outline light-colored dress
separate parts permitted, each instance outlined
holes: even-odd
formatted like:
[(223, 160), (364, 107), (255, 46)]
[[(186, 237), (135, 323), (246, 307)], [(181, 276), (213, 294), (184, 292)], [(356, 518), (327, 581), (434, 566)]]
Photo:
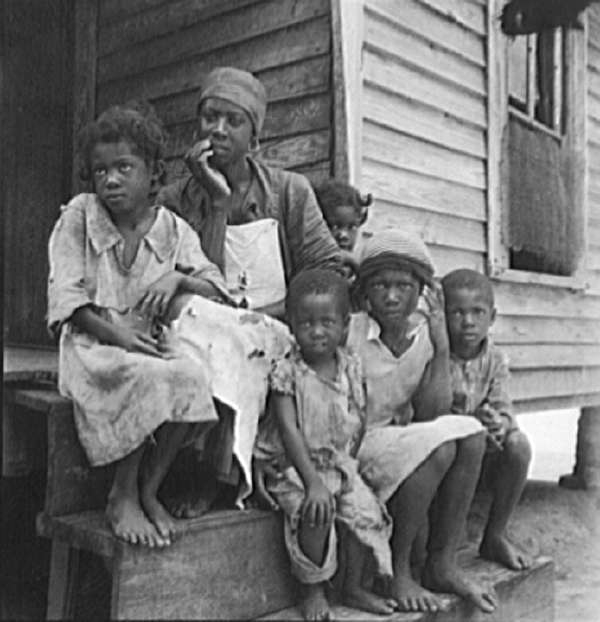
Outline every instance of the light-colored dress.
[(167, 332), (167, 337), (177, 349), (204, 367), (211, 383), (211, 394), (229, 409), (226, 425), (221, 426), (221, 432), (226, 433), (225, 440), (219, 442), (213, 447), (206, 447), (201, 443), (196, 446), (205, 459), (212, 456), (215, 468), (221, 469), (235, 457), (242, 473), (238, 491), (238, 505), (250, 493), (252, 481), (251, 469), (252, 453), (260, 416), (264, 413), (269, 384), (269, 372), (274, 361), (284, 355), (291, 348), (292, 338), (286, 325), (266, 315), (218, 304), (200, 296), (193, 296), (180, 315)]
[[(287, 356), (276, 363), (271, 374), (271, 387), (273, 391), (293, 397), (296, 406), (297, 424), (303, 435), (312, 461), (324, 483), (335, 498), (335, 520), (345, 524), (351, 533), (371, 551), (380, 574), (391, 576), (391, 553), (389, 543), (391, 532), (391, 521), (383, 505), (360, 477), (356, 452), (364, 431), (365, 403), (362, 374), (359, 359), (340, 347), (337, 352), (338, 369), (336, 380), (322, 378), (302, 360), (299, 350), (295, 347)], [(301, 510), (305, 497), (304, 485), (297, 471), (283, 458), (283, 478), (269, 484), (269, 488), (286, 514), (284, 529), (293, 574), (303, 583), (317, 583), (331, 579), (337, 568), (336, 528), (331, 528), (326, 557), (320, 567), (302, 552), (298, 540), (298, 532)], [(272, 436), (272, 454), (283, 450), (276, 437)]]
[(457, 415), (445, 415), (427, 422), (413, 422), (412, 398), (417, 391), (433, 355), (427, 322), (415, 314), (408, 336), (413, 342), (400, 357), (395, 357), (381, 340), (379, 324), (365, 312), (352, 315), (347, 344), (360, 356), (366, 378), (367, 388), (367, 430), (358, 454), (361, 474), (382, 500), (387, 501), (402, 483), (434, 450), (445, 442), (469, 436), (482, 431), (483, 427), (475, 418)]
[(124, 267), (122, 260), (124, 240), (95, 194), (80, 194), (64, 207), (49, 240), (48, 326), (55, 332), (60, 332), (59, 391), (75, 403), (75, 421), (81, 442), (92, 465), (101, 465), (121, 459), (137, 448), (164, 422), (216, 422), (218, 418), (213, 403), (206, 367), (180, 353), (171, 359), (163, 359), (100, 343), (94, 336), (80, 331), (69, 321), (74, 311), (89, 304), (106, 320), (127, 327), (150, 331), (150, 321), (138, 316), (133, 309), (152, 283), (175, 267), (189, 274), (204, 278), (222, 291), (226, 291), (220, 272), (206, 257), (193, 230), (181, 219), (165, 208), (156, 206), (156, 220), (142, 240), (132, 266)]

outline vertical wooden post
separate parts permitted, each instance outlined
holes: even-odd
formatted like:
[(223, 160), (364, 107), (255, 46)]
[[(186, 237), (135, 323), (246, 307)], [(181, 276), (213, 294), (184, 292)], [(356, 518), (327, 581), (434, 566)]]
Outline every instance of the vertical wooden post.
[(72, 149), (73, 157), (72, 186), (73, 195), (83, 190), (79, 175), (79, 167), (77, 163), (77, 138), (80, 131), (85, 125), (95, 118), (97, 45), (98, 0), (78, 0), (74, 4), (74, 51), (73, 100), (73, 132)]
[(504, 204), (503, 195), (506, 178), (503, 163), (503, 133), (508, 121), (507, 62), (507, 53), (506, 38), (501, 31), (498, 17), (502, 6), (501, 0), (488, 0), (487, 43), (488, 70), (487, 74), (488, 98), (487, 114), (488, 118), (487, 145), (487, 237), (488, 241), (487, 264), (488, 274), (493, 277), (502, 273), (508, 266), (508, 251), (503, 239)]
[(578, 424), (576, 459), (575, 473), (582, 484), (584, 488), (600, 488), (600, 406), (582, 409)]
[(332, 78), (332, 86), (334, 102), (334, 129), (333, 174), (339, 178), (360, 186), (362, 123), (362, 114), (360, 105), (362, 86), (362, 74), (363, 18), (364, 0), (331, 0), (332, 45), (333, 49)]
[(600, 489), (600, 406), (582, 408), (578, 423), (576, 456), (573, 474), (562, 476), (559, 481), (560, 485), (569, 488)]
[(48, 591), (47, 620), (66, 620), (73, 619), (75, 611), (75, 601), (77, 592), (80, 551), (71, 547), (68, 543), (53, 539), (52, 546)]

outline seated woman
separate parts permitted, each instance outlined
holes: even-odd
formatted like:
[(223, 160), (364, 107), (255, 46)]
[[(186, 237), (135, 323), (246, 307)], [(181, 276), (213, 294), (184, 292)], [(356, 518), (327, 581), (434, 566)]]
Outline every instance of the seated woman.
[[(263, 85), (249, 73), (235, 68), (220, 67), (207, 75), (198, 104), (198, 142), (187, 152), (186, 161), (191, 174), (159, 191), (156, 202), (170, 208), (185, 219), (198, 234), (207, 257), (221, 269), (229, 292), (239, 306), (282, 319), (287, 283), (295, 274), (307, 268), (341, 269), (340, 252), (324, 221), (309, 182), (301, 175), (263, 165), (254, 158), (266, 111), (266, 94)], [(215, 366), (221, 370), (213, 375), (217, 388), (214, 395), (230, 406), (219, 408), (220, 421), (210, 442), (213, 469), (221, 481), (238, 486), (238, 465), (245, 476), (249, 474), (251, 453), (258, 418), (264, 404), (270, 355), (276, 352), (283, 341), (281, 326), (256, 315), (240, 329), (235, 315), (228, 311), (216, 319), (209, 346), (204, 308), (182, 313), (180, 324), (190, 350), (231, 353)], [(184, 500), (175, 511), (180, 516), (195, 516), (205, 511), (218, 492), (215, 486), (200, 496), (194, 495)], [(182, 296), (172, 311), (175, 318), (187, 304), (207, 306), (201, 301), (190, 302)], [(231, 338), (238, 329), (244, 333), (235, 343), (246, 355), (235, 356)], [(243, 477), (241, 496), (250, 489), (250, 477)], [(231, 318), (219, 328), (217, 320), (224, 320)], [(269, 330), (280, 336), (276, 339), (269, 336)], [(242, 380), (235, 385), (232, 373)], [(251, 392), (243, 396), (244, 388)]]
[(240, 303), (251, 309), (262, 311), (283, 318), (286, 285), (293, 276), (304, 269), (319, 268), (341, 270), (340, 252), (322, 217), (309, 181), (301, 175), (267, 166), (256, 160), (254, 156), (258, 149), (258, 139), (266, 114), (266, 93), (263, 85), (251, 73), (230, 67), (220, 67), (210, 72), (206, 78), (197, 108), (199, 139), (186, 154), (186, 162), (191, 174), (162, 189), (156, 201), (171, 208), (186, 220), (199, 235), (204, 252), (224, 273), (230, 291)]
[[(392, 539), (393, 567), (392, 595), (404, 610), (417, 611), (438, 610), (443, 603), (430, 590), (456, 593), (469, 599), (483, 611), (490, 612), (497, 606), (494, 592), (470, 579), (457, 565), (456, 555), (475, 488), (485, 447), (485, 434), (481, 426), (468, 417), (449, 415), (452, 398), (449, 369), (449, 348), (441, 289), (433, 280), (434, 266), (422, 241), (398, 230), (390, 229), (373, 236), (365, 245), (359, 266), (358, 278), (368, 311), (352, 315), (347, 344), (361, 357), (367, 381), (367, 430), (358, 454), (361, 475), (387, 505), (394, 522)], [(410, 554), (420, 528), (425, 525), (435, 496), (435, 510), (432, 514), (426, 561), (420, 583), (411, 575)], [(416, 313), (419, 297), (422, 293), (429, 309), (425, 319)]]

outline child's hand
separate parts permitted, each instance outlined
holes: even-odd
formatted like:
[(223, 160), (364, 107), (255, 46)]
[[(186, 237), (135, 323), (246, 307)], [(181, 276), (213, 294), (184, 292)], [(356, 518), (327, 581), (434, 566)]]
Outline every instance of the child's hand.
[(207, 138), (194, 144), (184, 156), (184, 160), (193, 176), (208, 190), (211, 196), (216, 197), (226, 197), (231, 195), (232, 193), (226, 178), (221, 172), (215, 169), (208, 164), (208, 160), (213, 154), (211, 143)]
[(158, 317), (163, 317), (166, 313), (171, 301), (179, 289), (183, 275), (174, 270), (164, 275), (150, 285), (147, 291), (138, 302), (135, 309), (151, 318)]
[(114, 335), (113, 344), (131, 352), (137, 352), (162, 358), (168, 358), (168, 354), (164, 350), (158, 340), (141, 331), (118, 326), (113, 326)]
[(279, 505), (273, 496), (268, 492), (267, 485), (267, 480), (278, 481), (283, 478), (283, 473), (278, 469), (276, 464), (267, 460), (261, 460), (254, 458), (252, 462), (255, 495), (260, 505), (265, 506), (274, 511), (279, 510)]
[(475, 415), (488, 431), (488, 435), (493, 439), (494, 444), (501, 446), (507, 431), (508, 422), (500, 413), (486, 403), (475, 410)]
[(444, 299), (443, 290), (440, 284), (436, 282), (431, 286), (426, 286), (423, 294), (427, 309), (426, 315), (428, 320), (430, 336), (432, 344), (436, 353), (449, 351), (449, 342), (446, 325)]
[(334, 504), (333, 497), (330, 492), (320, 479), (319, 479), (308, 487), (302, 509), (302, 519), (307, 522), (310, 527), (316, 528), (328, 526), (333, 518)]
[(342, 267), (345, 277), (350, 280), (356, 278), (358, 271), (358, 264), (356, 260), (353, 255), (349, 251), (341, 250)]

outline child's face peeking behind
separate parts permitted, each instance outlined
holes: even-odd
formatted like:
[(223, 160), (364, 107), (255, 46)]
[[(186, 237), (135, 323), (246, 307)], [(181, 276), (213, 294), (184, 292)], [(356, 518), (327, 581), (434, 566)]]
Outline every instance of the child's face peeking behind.
[(148, 206), (149, 197), (155, 177), (150, 168), (143, 158), (133, 151), (131, 145), (125, 140), (114, 143), (97, 143), (93, 148), (90, 155), (90, 167), (96, 193), (103, 204), (113, 216), (128, 215)]
[(406, 320), (416, 309), (421, 287), (420, 281), (409, 271), (392, 268), (380, 270), (368, 279), (366, 286), (367, 299), (370, 306), (370, 313), (382, 327), (390, 326)]
[(496, 311), (485, 294), (476, 288), (458, 288), (447, 291), (445, 297), (445, 311), (449, 337), (452, 352), (463, 358), (472, 358), (479, 353), (482, 343), (487, 336), (490, 327), (495, 319)]
[(328, 226), (338, 246), (343, 250), (352, 251), (355, 245), (358, 229), (360, 226), (360, 216), (352, 205), (339, 205), (332, 209), (330, 214), (327, 219)]
[(335, 295), (327, 293), (311, 293), (303, 296), (299, 299), (291, 317), (291, 327), (304, 359), (308, 363), (321, 362), (333, 357), (337, 347), (342, 343), (348, 323), (349, 318), (342, 313)]

